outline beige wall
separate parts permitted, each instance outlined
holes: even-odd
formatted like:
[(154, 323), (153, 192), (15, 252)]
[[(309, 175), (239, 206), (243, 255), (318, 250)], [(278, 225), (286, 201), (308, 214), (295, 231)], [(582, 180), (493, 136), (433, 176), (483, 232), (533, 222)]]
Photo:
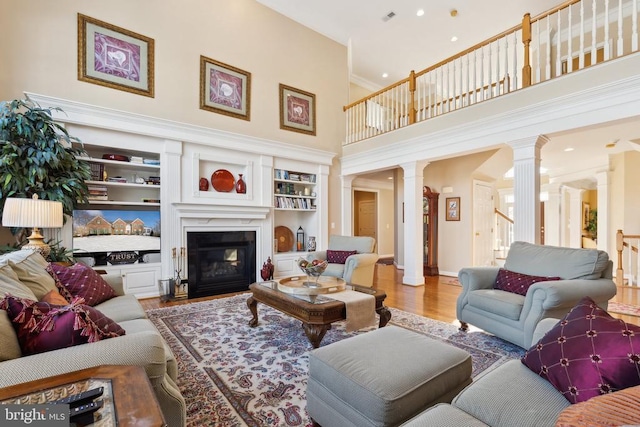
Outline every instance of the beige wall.
[[(252, 0), (191, 0), (186, 3), (167, 0), (115, 0), (107, 2), (67, 0), (1, 1), (0, 8), (4, 37), (0, 37), (0, 61), (4, 67), (0, 75), (0, 100), (22, 98), (25, 91), (181, 122), (340, 153), (345, 130), (343, 107), (348, 101), (349, 86), (346, 47), (300, 25)], [(77, 80), (77, 12), (155, 39), (155, 98), (150, 98)], [(251, 121), (246, 121), (199, 109), (199, 66), (200, 54), (251, 73)], [(317, 137), (279, 129), (279, 82), (315, 94), (317, 111)], [(330, 183), (329, 221), (340, 222), (340, 188), (332, 179)], [(338, 175), (338, 169), (334, 167), (331, 175)]]

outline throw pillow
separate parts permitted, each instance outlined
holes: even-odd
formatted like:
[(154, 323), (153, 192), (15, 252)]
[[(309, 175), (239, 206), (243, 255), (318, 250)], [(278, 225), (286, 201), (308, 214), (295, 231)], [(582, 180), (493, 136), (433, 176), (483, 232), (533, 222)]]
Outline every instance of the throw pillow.
[(41, 302), (46, 302), (53, 305), (68, 305), (68, 300), (63, 297), (57, 289), (51, 291), (44, 296), (41, 300)]
[(529, 369), (546, 379), (572, 403), (583, 402), (593, 397), (613, 392), (640, 384), (640, 326), (633, 325), (612, 317), (589, 297), (584, 297), (572, 310), (523, 355), (522, 361)]
[(357, 253), (356, 249), (352, 251), (332, 250), (327, 250), (327, 262), (337, 264), (345, 264), (348, 257)]
[(93, 306), (110, 299), (116, 296), (115, 292), (111, 286), (93, 269), (81, 263), (77, 263), (69, 267), (53, 263), (47, 271), (53, 272), (52, 277), (57, 278), (55, 282), (61, 294), (70, 302), (75, 297), (82, 297), (87, 305)]
[(15, 272), (10, 265), (5, 263), (6, 264), (0, 264), (0, 299), (8, 293), (12, 295), (27, 299), (36, 300), (38, 299), (31, 290), (24, 284), (20, 280)]
[(54, 281), (45, 270), (48, 263), (40, 253), (30, 250), (19, 250), (3, 255), (22, 283), (31, 290), (38, 300), (51, 290), (56, 289)]
[(17, 334), (21, 350), (23, 355), (30, 355), (124, 335), (125, 331), (116, 323), (97, 310), (84, 304), (82, 299), (78, 298), (68, 305), (64, 306), (58, 306), (47, 303), (21, 299), (11, 296), (7, 296), (0, 303), (0, 308), (6, 310)]
[(617, 392), (595, 397), (583, 402), (568, 406), (561, 412), (556, 421), (555, 427), (571, 427), (594, 426), (610, 427), (628, 425), (626, 426), (640, 425), (640, 386), (625, 389)]
[(554, 280), (561, 280), (561, 277), (553, 277), (533, 276), (515, 272), (500, 268), (493, 288), (525, 296), (530, 286), (538, 282)]

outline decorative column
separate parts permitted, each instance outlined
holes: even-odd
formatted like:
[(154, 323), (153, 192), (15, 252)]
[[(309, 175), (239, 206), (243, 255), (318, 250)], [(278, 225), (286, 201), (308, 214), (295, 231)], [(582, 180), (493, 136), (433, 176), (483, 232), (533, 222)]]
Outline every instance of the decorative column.
[(424, 285), (423, 260), (424, 246), (422, 228), (422, 218), (423, 206), (422, 201), (424, 168), (427, 166), (428, 162), (424, 161), (419, 161), (401, 164), (404, 173), (404, 269), (403, 284), (415, 286)]
[(549, 139), (543, 135), (525, 138), (507, 143), (512, 147), (514, 156), (514, 240), (535, 243), (540, 243), (540, 151), (542, 147)]
[(354, 175), (341, 175), (341, 192), (342, 202), (341, 221), (342, 229), (341, 234), (344, 235), (349, 236), (353, 235), (353, 190), (352, 183), (356, 176)]
[(561, 216), (562, 192), (562, 184), (558, 183), (552, 183), (547, 186), (546, 187), (548, 194), (548, 200), (545, 206), (545, 245), (561, 246), (561, 238), (562, 234), (561, 223), (562, 225)]
[[(597, 185), (597, 248), (612, 254), (615, 254), (615, 241), (609, 238), (614, 235), (613, 230), (610, 230), (609, 220), (610, 198), (610, 188), (611, 182), (610, 173), (607, 171), (604, 171), (596, 173)], [(612, 245), (610, 250), (610, 244)]]
[(182, 149), (182, 142), (168, 139), (164, 141), (164, 150), (160, 153), (161, 169), (160, 173), (161, 179), (161, 231), (162, 229), (161, 241), (162, 277), (166, 278), (173, 277), (172, 264), (172, 253), (171, 248), (178, 248), (183, 246), (183, 240), (181, 224), (181, 220), (176, 209), (175, 204), (181, 202), (181, 183), (182, 169), (181, 165)]
[(573, 188), (569, 187), (567, 190), (570, 197), (569, 204), (569, 233), (568, 246), (574, 248), (582, 248), (582, 217), (583, 213), (582, 206), (583, 194), (585, 190)]

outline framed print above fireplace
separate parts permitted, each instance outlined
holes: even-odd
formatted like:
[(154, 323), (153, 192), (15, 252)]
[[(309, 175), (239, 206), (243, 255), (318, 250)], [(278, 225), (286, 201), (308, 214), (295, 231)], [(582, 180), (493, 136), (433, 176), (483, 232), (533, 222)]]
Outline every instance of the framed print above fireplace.
[(316, 136), (316, 118), (315, 95), (280, 83), (279, 87), (280, 89), (280, 128), (283, 129)]
[(154, 39), (136, 33), (78, 13), (78, 80), (87, 82), (133, 93), (150, 97), (154, 97)]
[(204, 56), (200, 56), (200, 108), (206, 110), (225, 115), (250, 121), (250, 107), (251, 73)]

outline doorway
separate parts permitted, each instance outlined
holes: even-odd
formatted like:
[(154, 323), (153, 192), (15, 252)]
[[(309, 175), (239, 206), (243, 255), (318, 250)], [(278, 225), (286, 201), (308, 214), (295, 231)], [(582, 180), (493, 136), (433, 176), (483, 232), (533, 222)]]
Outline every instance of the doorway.
[(494, 264), (493, 241), (494, 241), (493, 224), (495, 216), (495, 208), (493, 196), (493, 189), (491, 185), (485, 182), (474, 180), (473, 203), (473, 266), (490, 266)]
[(354, 235), (359, 236), (367, 236), (372, 237), (377, 240), (377, 222), (377, 192), (360, 191), (356, 190), (354, 193), (354, 205), (355, 209), (354, 222)]

